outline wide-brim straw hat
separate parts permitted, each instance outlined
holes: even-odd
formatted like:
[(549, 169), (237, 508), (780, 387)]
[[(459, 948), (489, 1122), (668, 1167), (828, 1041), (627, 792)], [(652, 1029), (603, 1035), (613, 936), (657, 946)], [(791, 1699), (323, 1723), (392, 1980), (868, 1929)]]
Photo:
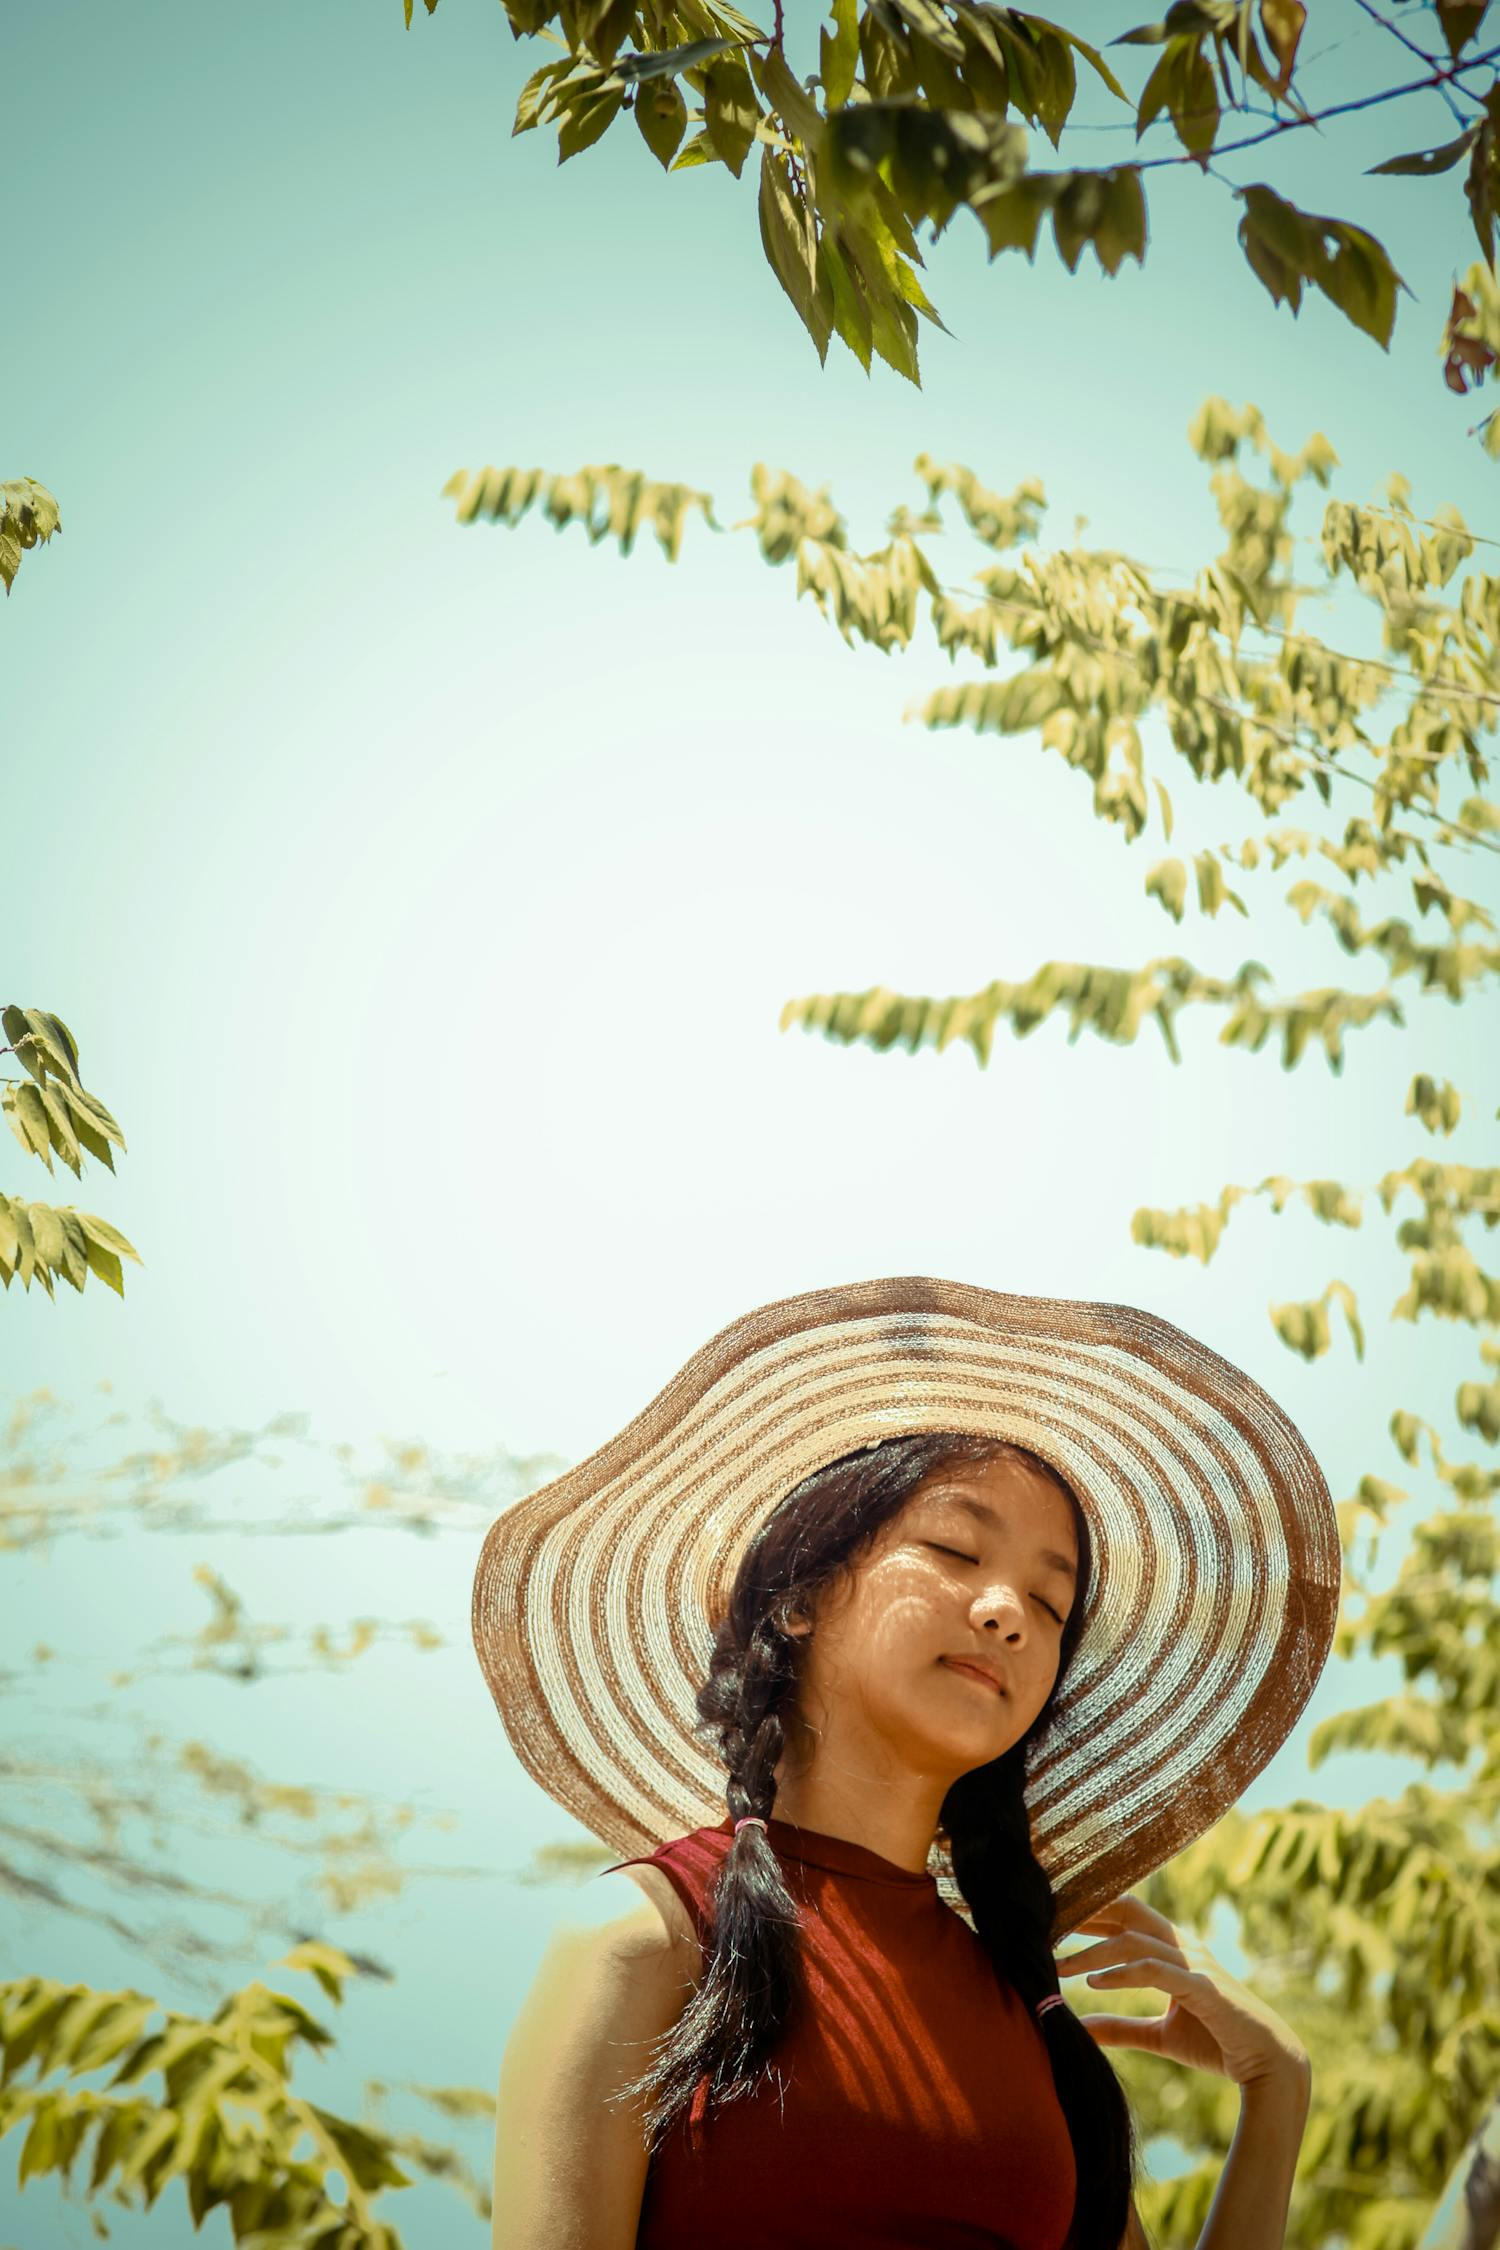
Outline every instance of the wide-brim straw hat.
[[(1207, 1830), (1270, 1760), (1307, 1704), (1331, 1647), (1341, 1586), (1341, 1544), (1327, 1483), (1309, 1447), (1283, 1410), (1250, 1376), (1180, 1328), (1135, 1306), (1019, 1295), (915, 1276), (820, 1289), (759, 1307), (717, 1333), (621, 1432), (572, 1469), (508, 1508), (486, 1531), (473, 1584), (472, 1627), (480, 1664), (519, 1760), (555, 1801), (621, 1856), (726, 1818), (725, 1769), (695, 1707), (719, 1617), (745, 1545), (777, 1504), (817, 1467), (897, 1434), (956, 1430), (1008, 1439), (1033, 1450), (1066, 1478), (1086, 1516), (1093, 1547), (1083, 1626), (1045, 1744), (1028, 1765), (1026, 1794), (1034, 1849), (1054, 1885), (1056, 1935), (1063, 1935)], [(950, 1904), (964, 1908), (938, 1842), (929, 1865)]]

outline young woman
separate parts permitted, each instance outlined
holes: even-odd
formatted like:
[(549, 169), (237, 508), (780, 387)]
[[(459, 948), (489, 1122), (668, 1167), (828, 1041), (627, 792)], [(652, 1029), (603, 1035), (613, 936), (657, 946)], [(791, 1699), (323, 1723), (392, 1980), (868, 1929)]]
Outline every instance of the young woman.
[[(1095, 1940), (1060, 1963), (1054, 1954), (1058, 1897), (1034, 1845), (1026, 1790), (1057, 1728), (1097, 1566), (1089, 1510), (1057, 1466), (1019, 1442), (979, 1431), (928, 1429), (877, 1438), (818, 1466), (765, 1512), (739, 1558), (695, 1703), (722, 1763), (727, 1818), (679, 1834), (605, 1873), (550, 1948), (506, 2047), (497, 2113), (493, 2240), (497, 2250), (731, 2250), (756, 2242), (803, 2250), (1146, 2250), (1133, 2199), (1137, 2151), (1129, 2108), (1104, 2048), (1127, 2044), (1240, 2085), (1241, 2121), (1200, 2250), (1279, 2250), (1309, 2096), (1310, 2062), (1291, 2027), (1139, 1897), (1117, 1895), (1068, 1925)], [(1076, 2016), (1060, 1995), (1061, 1976), (1108, 1988), (1151, 1987), (1170, 1996), (1163, 2017)], [(932, 1862), (951, 1869), (951, 1905)]]

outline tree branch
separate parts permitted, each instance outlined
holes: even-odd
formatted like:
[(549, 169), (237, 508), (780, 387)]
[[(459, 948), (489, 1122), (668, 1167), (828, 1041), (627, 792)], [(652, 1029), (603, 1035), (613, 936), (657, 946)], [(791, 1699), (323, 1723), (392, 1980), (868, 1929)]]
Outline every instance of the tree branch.
[[(1371, 19), (1390, 33), (1402, 46), (1433, 69), (1441, 68), (1438, 57), (1419, 46), (1390, 18), (1380, 13), (1371, 0), (1356, 0), (1358, 4)], [(1451, 90), (1445, 86), (1442, 90), (1443, 98), (1451, 113), (1460, 126), (1465, 127), (1470, 123), (1459, 108)]]
[[(1216, 147), (1207, 153), (1216, 159), (1260, 144), (1307, 125), (1318, 125), (1333, 117), (1365, 109), (1420, 91), (1442, 88), (1464, 72), (1500, 59), (1500, 47), (1494, 47), (1467, 60), (1433, 71), (1428, 77), (1333, 105), (1315, 114), (1284, 119), (1266, 130)], [(1134, 169), (1141, 170), (1201, 162), (1198, 155), (1186, 150), (1178, 155), (1143, 159)]]

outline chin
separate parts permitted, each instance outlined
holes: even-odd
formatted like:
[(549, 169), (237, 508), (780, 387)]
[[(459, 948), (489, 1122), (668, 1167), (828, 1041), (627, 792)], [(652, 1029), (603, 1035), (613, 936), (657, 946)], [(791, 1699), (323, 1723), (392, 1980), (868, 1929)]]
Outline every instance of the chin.
[(957, 1773), (969, 1771), (1002, 1755), (1018, 1738), (1009, 1704), (999, 1700), (993, 1716), (978, 1715), (966, 1727), (946, 1726), (935, 1744)]

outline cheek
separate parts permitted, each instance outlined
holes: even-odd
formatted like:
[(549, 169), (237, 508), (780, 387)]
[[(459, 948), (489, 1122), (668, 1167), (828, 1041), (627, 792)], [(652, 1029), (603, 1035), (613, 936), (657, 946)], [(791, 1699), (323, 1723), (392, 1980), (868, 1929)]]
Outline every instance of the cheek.
[(951, 1632), (952, 1588), (912, 1558), (893, 1557), (872, 1567), (862, 1580), (847, 1613), (844, 1643), (850, 1654), (860, 1650), (871, 1665), (929, 1653), (932, 1644), (942, 1645), (946, 1633)]

